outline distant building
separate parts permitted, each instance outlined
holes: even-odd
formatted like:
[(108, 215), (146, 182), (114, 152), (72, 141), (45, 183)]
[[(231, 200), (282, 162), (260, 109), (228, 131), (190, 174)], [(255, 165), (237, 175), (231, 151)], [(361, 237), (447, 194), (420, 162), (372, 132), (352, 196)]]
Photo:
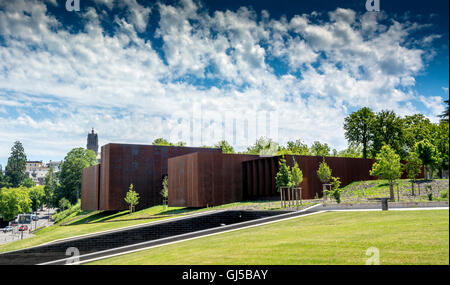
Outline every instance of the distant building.
[(59, 167), (61, 163), (61, 161), (51, 161), (50, 159), (49, 163), (43, 163), (42, 160), (40, 161), (27, 161), (26, 165), (26, 169), (25, 171), (26, 175), (32, 179), (36, 184), (40, 185), (44, 185), (45, 183), (45, 177), (47, 174), (51, 166), (54, 168), (54, 173), (59, 172)]
[(98, 134), (96, 133), (94, 133), (94, 129), (93, 127), (91, 133), (88, 133), (87, 142), (87, 146), (86, 148), (95, 152), (96, 156), (98, 156)]

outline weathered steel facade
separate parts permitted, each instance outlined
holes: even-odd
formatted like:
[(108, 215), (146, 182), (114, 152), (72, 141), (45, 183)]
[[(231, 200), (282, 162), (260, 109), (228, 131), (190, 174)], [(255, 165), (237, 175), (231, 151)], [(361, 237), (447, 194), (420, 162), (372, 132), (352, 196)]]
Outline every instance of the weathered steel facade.
[(140, 198), (139, 203), (136, 208), (137, 210), (149, 207), (155, 205), (161, 204), (161, 197), (160, 193), (163, 178), (168, 174), (168, 159), (174, 157), (196, 152), (210, 152), (221, 153), (220, 149), (146, 145), (120, 144), (108, 144), (101, 147), (101, 161), (99, 185), (97, 190), (94, 184), (90, 170), (83, 171), (82, 180), (82, 197), (89, 197), (88, 200), (96, 199), (94, 193), (98, 193), (97, 197), (97, 202), (89, 201), (84, 202), (84, 205), (90, 209), (97, 203), (97, 210), (122, 210), (128, 208), (124, 200), (125, 196), (131, 183), (135, 191), (139, 193)]
[[(134, 190), (140, 194), (140, 200), (136, 209), (141, 209), (162, 203), (160, 194), (163, 178), (168, 174), (169, 193), (168, 206), (202, 207), (213, 206), (245, 200), (275, 197), (279, 195), (275, 183), (275, 176), (279, 169), (280, 156), (274, 157), (262, 157), (254, 155), (230, 154), (224, 154), (218, 149), (165, 146), (119, 144), (108, 144), (102, 147), (101, 156), (101, 165), (90, 167), (83, 170), (82, 177), (81, 206), (83, 210), (120, 210), (127, 209), (127, 204), (123, 201), (130, 184), (134, 184)], [(302, 192), (302, 199), (310, 199), (322, 194), (322, 185), (317, 176), (317, 169), (324, 158), (332, 170), (332, 175), (341, 179), (342, 187), (354, 181), (377, 179), (368, 174), (375, 160), (371, 159), (333, 157), (301, 156), (295, 156), (287, 155), (286, 159), (289, 166), (293, 166), (293, 158), (297, 161), (303, 173)]]
[[(332, 176), (340, 177), (341, 182), (341, 186), (345, 186), (354, 181), (376, 179), (376, 177), (370, 176), (369, 173), (375, 160), (370, 159), (334, 157), (304, 156), (298, 156), (286, 155), (287, 165), (292, 166), (294, 158), (303, 172), (302, 193), (302, 199), (312, 199), (317, 195), (322, 196), (322, 184), (318, 178), (317, 173), (320, 164), (324, 159), (332, 170)], [(279, 169), (279, 156), (275, 157), (271, 157), (261, 158), (243, 163), (244, 189), (244, 199), (252, 199), (264, 197), (271, 197), (279, 195), (276, 188), (275, 177)]]
[(81, 197), (81, 208), (84, 210), (89, 210), (94, 211), (99, 209), (99, 200), (100, 180), (101, 164), (82, 169), (82, 183), (81, 188), (82, 186)]
[(169, 171), (168, 181), (169, 187), (168, 202), (169, 206), (202, 207), (209, 206), (214, 206), (243, 200), (243, 167), (242, 162), (260, 157), (255, 155), (225, 154), (214, 152), (199, 152), (169, 159), (168, 165)]

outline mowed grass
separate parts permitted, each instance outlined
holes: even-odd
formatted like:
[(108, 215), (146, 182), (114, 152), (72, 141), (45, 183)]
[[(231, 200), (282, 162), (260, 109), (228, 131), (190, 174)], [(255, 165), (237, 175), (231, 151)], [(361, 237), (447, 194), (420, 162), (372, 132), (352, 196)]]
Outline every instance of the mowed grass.
[(367, 259), (366, 250), (371, 247), (379, 248), (380, 264), (449, 264), (449, 210), (429, 210), (424, 211), (352, 212), (327, 212), (257, 227), (197, 239), (97, 261), (90, 264), (135, 264), (164, 264), (208, 265), (213, 264), (238, 265), (305, 264), (343, 264), (364, 265)]
[[(35, 233), (35, 236), (22, 240), (18, 240), (5, 244), (0, 245), (0, 252), (5, 252), (39, 245), (60, 239), (67, 238), (110, 230), (119, 229), (125, 227), (177, 217), (188, 214), (198, 213), (213, 210), (230, 209), (242, 207), (258, 205), (265, 208), (269, 201), (250, 201), (248, 202), (238, 202), (215, 207), (203, 208), (169, 207), (160, 205), (147, 208), (130, 214), (128, 210), (111, 212), (105, 211), (90, 212), (82, 211), (72, 214), (62, 220), (56, 225), (45, 228)], [(63, 226), (62, 223), (68, 223)]]

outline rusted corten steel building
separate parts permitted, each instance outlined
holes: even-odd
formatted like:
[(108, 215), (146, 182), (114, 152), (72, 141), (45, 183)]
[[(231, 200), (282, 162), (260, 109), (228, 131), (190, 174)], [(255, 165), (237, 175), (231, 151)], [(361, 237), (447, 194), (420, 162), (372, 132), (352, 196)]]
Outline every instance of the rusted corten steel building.
[(260, 157), (256, 155), (228, 154), (224, 154), (220, 152), (199, 152), (177, 157), (170, 158), (168, 164), (168, 182), (169, 186), (168, 201), (168, 206), (178, 206), (197, 207), (214, 206), (243, 200), (244, 187), (243, 178), (243, 162)]
[[(128, 208), (124, 200), (130, 184), (134, 184), (134, 188), (139, 194), (141, 199), (136, 209), (140, 209), (161, 204), (162, 200), (160, 194), (163, 178), (168, 174), (169, 195), (168, 200), (169, 206), (200, 207), (213, 206), (240, 201), (275, 197), (279, 197), (274, 180), (279, 168), (280, 156), (270, 157), (262, 157), (254, 155), (232, 154), (223, 154), (220, 149), (165, 146), (120, 144), (106, 144), (101, 151), (101, 164), (83, 170), (82, 181), (81, 206), (83, 210), (122, 210)], [(322, 184), (319, 180), (316, 172), (323, 158), (332, 170), (332, 175), (340, 178), (343, 186), (355, 181), (377, 179), (368, 174), (375, 160), (371, 159), (333, 157), (303, 156), (296, 156), (286, 155), (287, 164), (292, 166), (294, 157), (303, 173), (302, 192), (303, 199), (310, 199), (322, 194)]]
[[(243, 155), (212, 153), (195, 153), (169, 159), (169, 206), (203, 207), (212, 206), (239, 201), (275, 197), (280, 196), (276, 189), (275, 176), (279, 169), (279, 160), (282, 156), (264, 157), (249, 155)], [(324, 158), (332, 170), (332, 175), (340, 177), (343, 186), (358, 180), (377, 179), (368, 174), (375, 160), (371, 159), (333, 157), (305, 156), (295, 156), (287, 155), (286, 159), (288, 165), (293, 166), (294, 157), (303, 173), (302, 191), (303, 199), (313, 199), (316, 195), (322, 196), (322, 185), (317, 176), (317, 169)]]
[[(347, 185), (354, 181), (376, 179), (376, 177), (370, 176), (369, 173), (375, 160), (373, 159), (335, 157), (306, 156), (287, 155), (286, 158), (287, 165), (291, 166), (294, 164), (293, 159), (298, 163), (303, 175), (303, 181), (301, 185), (303, 199), (313, 199), (317, 195), (322, 197), (322, 182), (318, 179), (317, 172), (320, 163), (324, 160), (328, 164), (332, 171), (332, 176), (340, 177), (342, 187)], [(269, 197), (278, 195), (275, 182), (275, 176), (279, 169), (279, 164), (280, 156), (273, 157), (261, 158), (243, 163), (244, 187), (244, 199), (253, 199), (261, 197)]]
[(221, 149), (186, 147), (145, 145), (121, 144), (108, 144), (101, 147), (101, 165), (84, 169), (82, 175), (81, 206), (83, 210), (120, 210), (129, 209), (124, 199), (130, 185), (133, 184), (135, 191), (139, 193), (140, 198), (139, 203), (136, 207), (137, 210), (160, 204), (162, 201), (160, 193), (163, 179), (168, 173), (168, 159), (174, 157), (196, 152), (204, 152), (221, 153)]

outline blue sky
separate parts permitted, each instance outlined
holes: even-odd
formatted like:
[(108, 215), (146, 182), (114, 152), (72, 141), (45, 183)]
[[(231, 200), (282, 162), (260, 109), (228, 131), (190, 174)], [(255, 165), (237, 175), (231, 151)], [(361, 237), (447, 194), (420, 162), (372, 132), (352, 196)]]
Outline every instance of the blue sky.
[(331, 1), (246, 1), (202, 0), (146, 1), (80, 0), (80, 11), (67, 12), (64, 0), (0, 0), (0, 164), (5, 165), (13, 142), (20, 139), (30, 160), (60, 160), (73, 147), (85, 146), (87, 133), (93, 126), (99, 132), (100, 146), (109, 142), (150, 143), (157, 137), (165, 137), (175, 141), (182, 140), (193, 146), (209, 145), (226, 138), (240, 151), (260, 136), (268, 136), (283, 144), (290, 140), (300, 139), (309, 144), (318, 139), (339, 150), (348, 146), (341, 127), (345, 116), (366, 105), (376, 111), (390, 109), (402, 116), (421, 112), (435, 122), (444, 108), (443, 100), (448, 98), (449, 59), (448, 42), (448, 1), (380, 1), (381, 12), (366, 12), (365, 0)]

